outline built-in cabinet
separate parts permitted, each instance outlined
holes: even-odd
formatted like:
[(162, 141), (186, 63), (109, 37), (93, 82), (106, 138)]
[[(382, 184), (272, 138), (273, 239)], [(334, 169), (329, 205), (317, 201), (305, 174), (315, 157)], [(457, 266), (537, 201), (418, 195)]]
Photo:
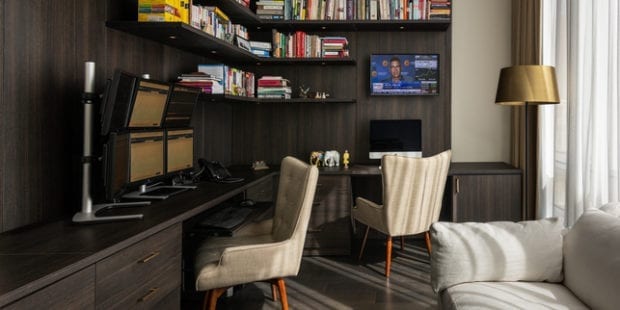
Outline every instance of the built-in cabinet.
[(304, 255), (349, 255), (351, 248), (351, 225), (350, 221), (351, 195), (350, 177), (343, 175), (320, 175), (318, 180), (304, 247)]
[(451, 172), (448, 182), (448, 189), (451, 212), (451, 220), (457, 222), (475, 221), (479, 222), (496, 221), (518, 221), (522, 219), (521, 181), (521, 170), (504, 163), (452, 163)]

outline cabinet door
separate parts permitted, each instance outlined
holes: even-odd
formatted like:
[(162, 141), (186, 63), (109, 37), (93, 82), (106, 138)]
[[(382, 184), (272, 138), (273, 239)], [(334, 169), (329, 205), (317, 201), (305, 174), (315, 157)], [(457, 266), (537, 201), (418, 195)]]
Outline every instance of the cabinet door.
[(452, 217), (455, 222), (463, 222), (472, 221), (481, 222), (507, 220), (508, 221), (517, 221), (521, 220), (521, 176), (514, 174), (498, 175), (492, 174), (490, 175), (458, 175), (452, 176), (453, 200), (452, 209)]
[(351, 197), (350, 178), (347, 176), (320, 176), (318, 181), (304, 248), (304, 255), (349, 255), (351, 246), (351, 228), (350, 219)]

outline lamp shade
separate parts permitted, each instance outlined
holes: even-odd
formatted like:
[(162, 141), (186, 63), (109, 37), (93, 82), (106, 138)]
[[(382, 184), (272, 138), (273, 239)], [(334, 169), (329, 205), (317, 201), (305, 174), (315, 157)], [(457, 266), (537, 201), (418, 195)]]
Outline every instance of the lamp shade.
[(554, 66), (532, 65), (521, 65), (519, 66), (514, 66), (501, 69), (496, 96), (495, 104), (508, 105), (545, 104), (556, 104), (560, 102)]

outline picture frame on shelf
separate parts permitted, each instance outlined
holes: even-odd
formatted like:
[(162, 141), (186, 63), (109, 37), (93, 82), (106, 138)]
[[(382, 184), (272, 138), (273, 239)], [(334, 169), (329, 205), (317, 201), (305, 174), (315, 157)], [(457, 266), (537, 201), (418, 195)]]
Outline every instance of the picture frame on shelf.
[(247, 51), (251, 51), (251, 49), (249, 41), (244, 38), (240, 37), (241, 36), (236, 36), (235, 39), (236, 39), (236, 43), (238, 47)]

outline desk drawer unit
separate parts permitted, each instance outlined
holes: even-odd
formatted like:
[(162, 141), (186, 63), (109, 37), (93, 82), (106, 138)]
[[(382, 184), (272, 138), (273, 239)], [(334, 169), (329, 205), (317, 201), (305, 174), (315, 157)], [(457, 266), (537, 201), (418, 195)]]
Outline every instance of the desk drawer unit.
[(94, 305), (95, 299), (94, 269), (92, 265), (67, 277), (11, 304), (2, 308), (3, 310), (34, 309), (92, 309)]
[[(166, 300), (175, 291), (180, 291), (181, 277), (181, 225), (177, 224), (122, 250), (96, 264), (96, 309), (127, 309), (131, 308), (152, 309), (159, 308), (160, 302), (170, 303)], [(179, 300), (174, 308), (178, 308), (181, 304)]]
[(318, 180), (316, 192), (304, 248), (304, 255), (349, 255), (351, 246), (351, 230), (350, 217), (351, 199), (350, 178), (347, 176), (325, 176), (321, 175)]

